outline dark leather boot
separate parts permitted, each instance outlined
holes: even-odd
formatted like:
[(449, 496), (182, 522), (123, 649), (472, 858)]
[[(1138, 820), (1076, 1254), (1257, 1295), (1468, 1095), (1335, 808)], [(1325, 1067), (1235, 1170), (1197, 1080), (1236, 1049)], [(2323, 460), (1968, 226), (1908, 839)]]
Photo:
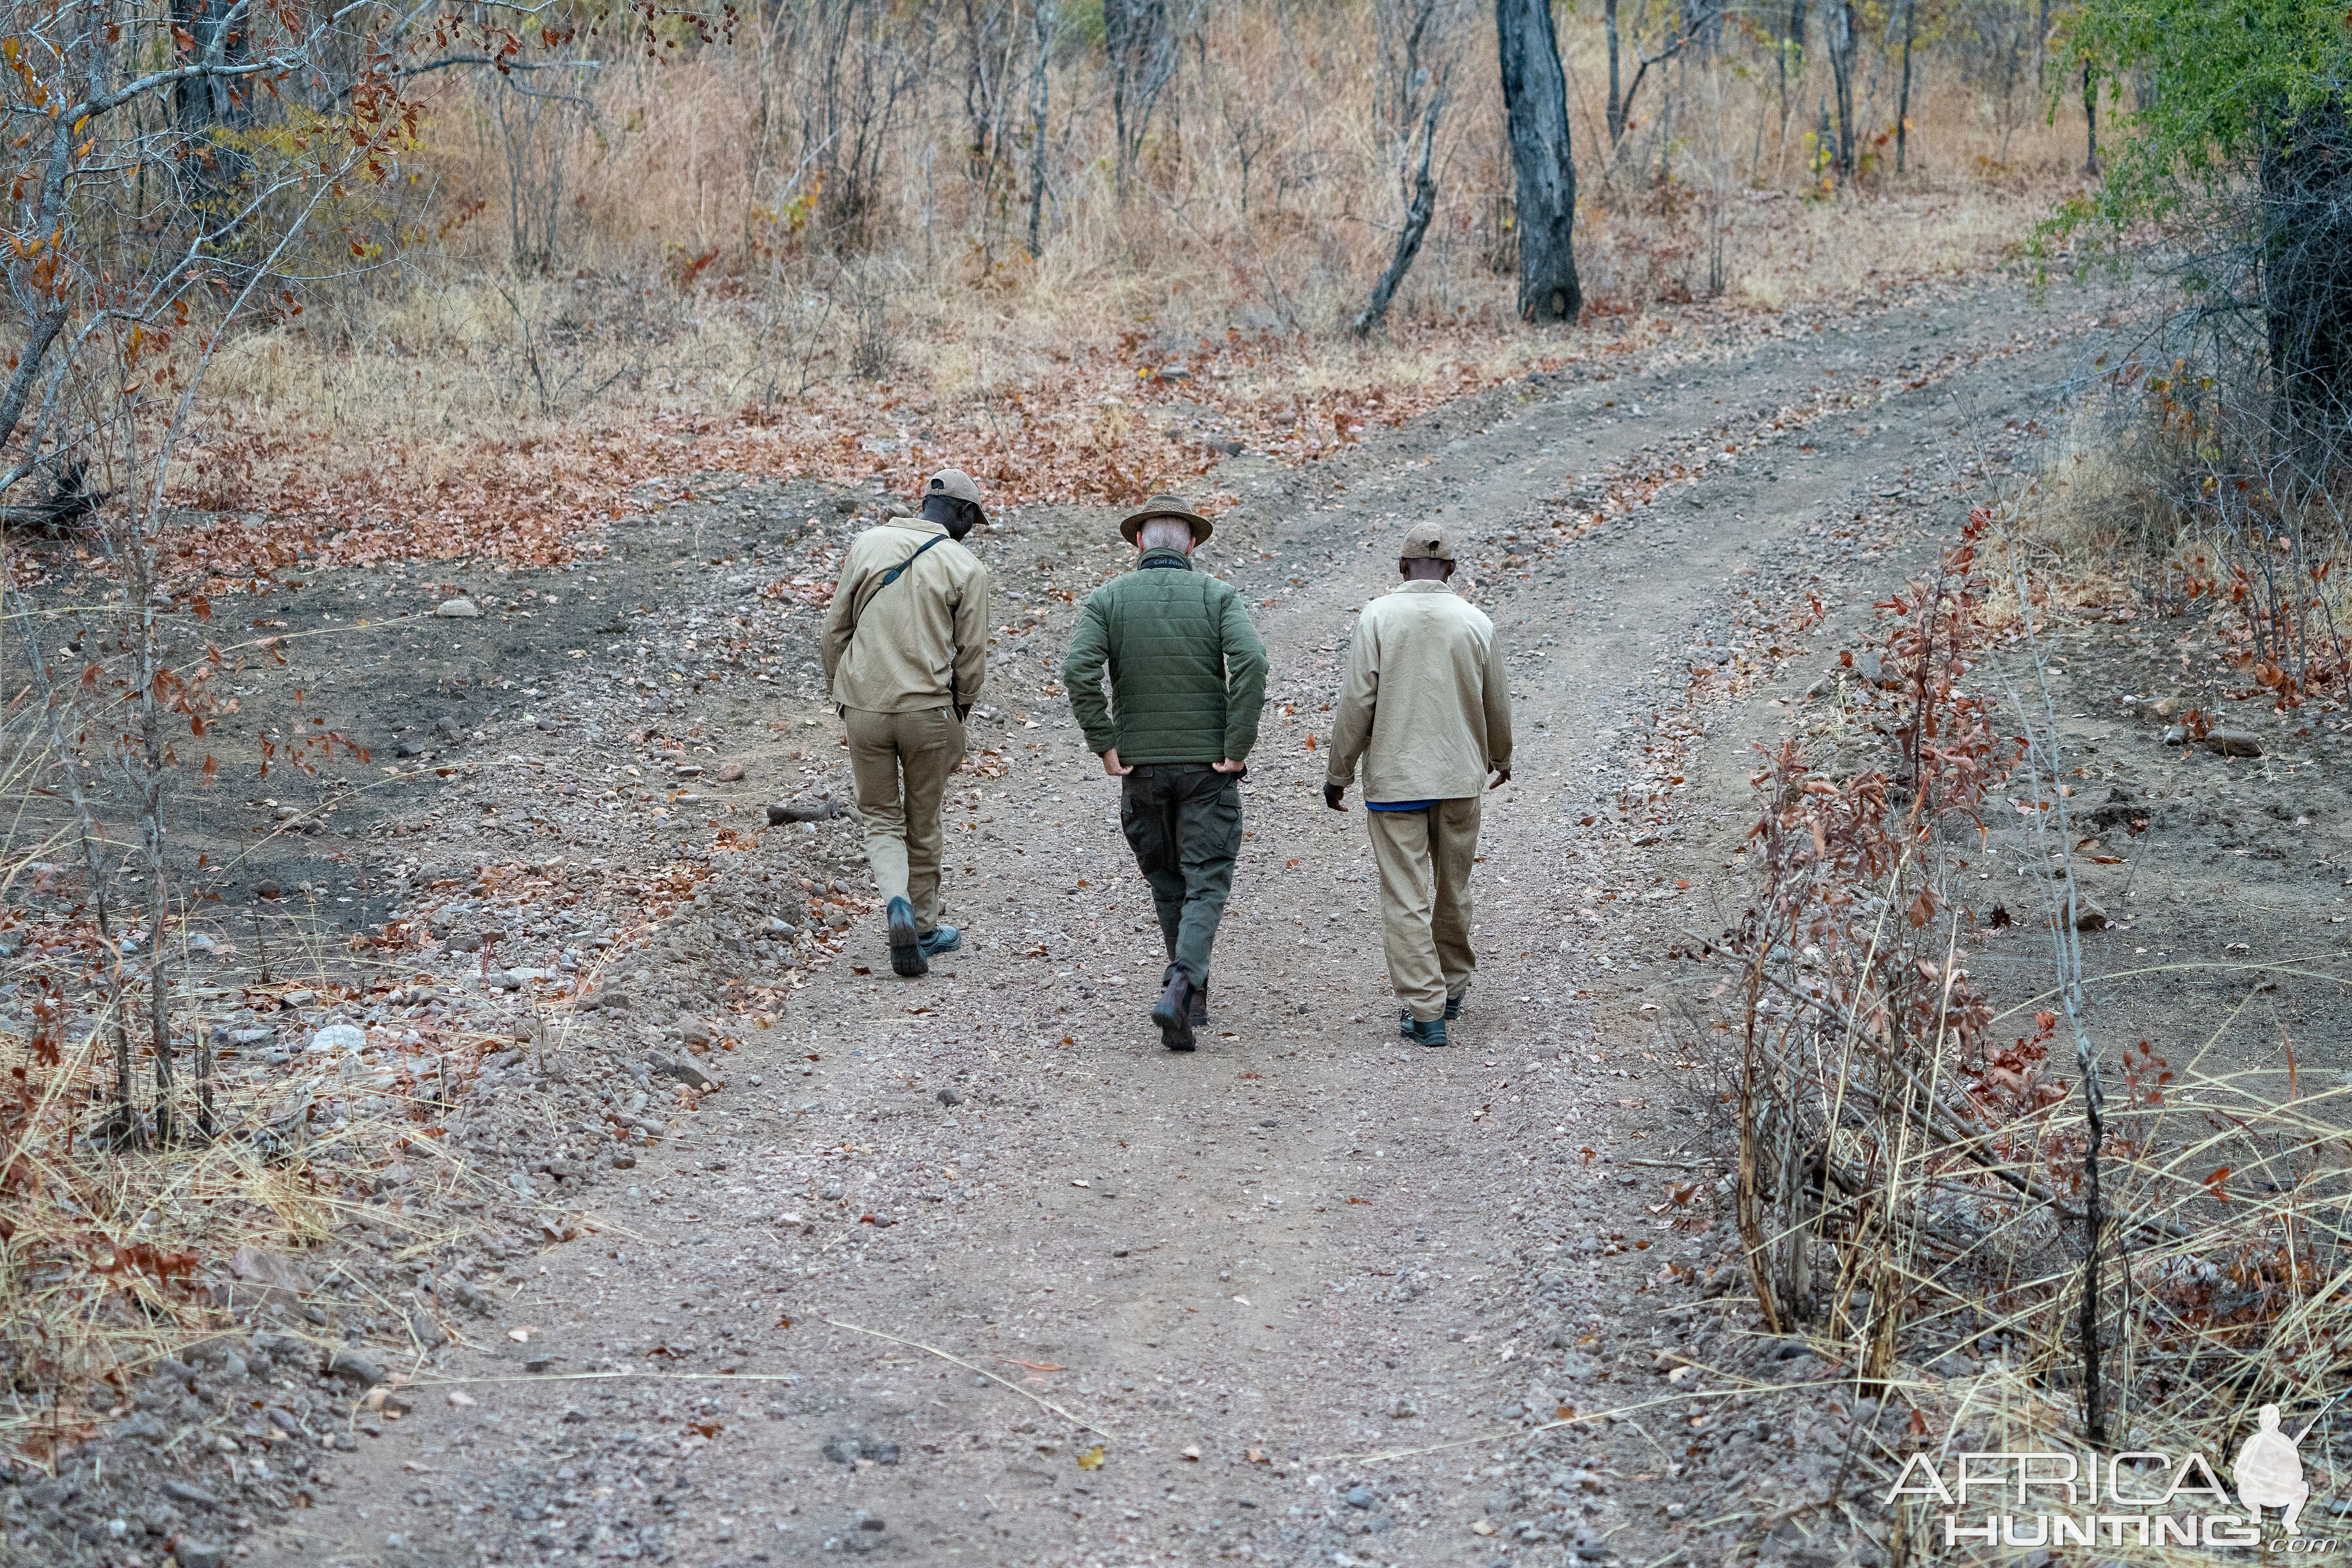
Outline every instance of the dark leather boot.
[(1192, 991), (1190, 1002), (1188, 1021), (1194, 1028), (1204, 1027), (1209, 1023), (1208, 1005), (1208, 987), (1204, 983)]
[(920, 977), (928, 973), (929, 967), (908, 900), (895, 896), (887, 902), (886, 914), (891, 963), (894, 973), (902, 977)]
[(1163, 1047), (1171, 1051), (1189, 1052), (1197, 1048), (1192, 1023), (1192, 988), (1188, 979), (1181, 970), (1171, 972), (1162, 994), (1150, 1015), (1152, 1021), (1161, 1029)]

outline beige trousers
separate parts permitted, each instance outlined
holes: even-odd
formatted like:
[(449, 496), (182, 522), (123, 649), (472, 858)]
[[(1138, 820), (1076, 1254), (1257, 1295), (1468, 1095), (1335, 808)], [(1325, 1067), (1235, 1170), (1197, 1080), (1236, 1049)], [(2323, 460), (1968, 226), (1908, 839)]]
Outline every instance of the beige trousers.
[(1442, 1018), (1448, 996), (1460, 996), (1469, 984), (1475, 964), (1469, 940), (1472, 912), (1468, 884), (1480, 827), (1482, 800), (1475, 796), (1442, 800), (1424, 812), (1367, 812), (1380, 881), (1384, 952), (1393, 989), (1418, 1021)]
[(964, 728), (949, 708), (887, 714), (852, 708), (845, 715), (857, 806), (872, 872), (884, 900), (900, 896), (909, 899), (919, 931), (929, 933), (940, 919), (939, 882), (943, 837), (941, 805), (947, 780), (963, 760), (966, 749)]

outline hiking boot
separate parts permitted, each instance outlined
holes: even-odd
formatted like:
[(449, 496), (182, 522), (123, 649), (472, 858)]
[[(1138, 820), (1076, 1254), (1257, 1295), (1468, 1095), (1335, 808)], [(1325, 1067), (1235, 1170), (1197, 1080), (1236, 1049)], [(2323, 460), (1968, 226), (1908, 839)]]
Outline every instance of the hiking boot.
[(926, 960), (942, 953), (959, 951), (961, 943), (960, 929), (952, 925), (942, 923), (930, 932), (920, 935), (919, 944), (921, 954)]
[(1407, 1012), (1401, 1016), (1401, 1037), (1408, 1041), (1429, 1047), (1443, 1047), (1448, 1044), (1446, 1026), (1443, 1018), (1425, 1021), (1416, 1020)]
[(887, 903), (887, 915), (891, 966), (898, 976), (911, 978), (926, 975), (929, 967), (908, 900), (903, 897), (893, 897)]
[(1163, 1047), (1171, 1051), (1189, 1052), (1197, 1048), (1191, 1018), (1193, 998), (1191, 984), (1181, 970), (1171, 972), (1162, 994), (1151, 1013), (1151, 1019), (1161, 1030)]
[(1466, 987), (1464, 993), (1449, 996), (1446, 1002), (1443, 1016), (1445, 1022), (1451, 1022), (1458, 1018), (1466, 1002)]
[(1205, 983), (1192, 992), (1189, 1008), (1188, 1022), (1196, 1028), (1205, 1026), (1209, 1021), (1207, 999), (1208, 989)]

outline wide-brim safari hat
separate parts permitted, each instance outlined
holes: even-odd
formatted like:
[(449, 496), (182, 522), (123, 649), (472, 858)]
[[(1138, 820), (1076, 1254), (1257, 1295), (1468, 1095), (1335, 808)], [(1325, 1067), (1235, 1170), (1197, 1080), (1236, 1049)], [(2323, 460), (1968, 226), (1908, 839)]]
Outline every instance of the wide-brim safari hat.
[(1211, 538), (1214, 527), (1209, 520), (1192, 510), (1183, 498), (1170, 494), (1157, 494), (1149, 498), (1143, 508), (1123, 520), (1119, 526), (1120, 534), (1130, 544), (1135, 544), (1143, 523), (1157, 519), (1176, 519), (1187, 521), (1195, 545)]

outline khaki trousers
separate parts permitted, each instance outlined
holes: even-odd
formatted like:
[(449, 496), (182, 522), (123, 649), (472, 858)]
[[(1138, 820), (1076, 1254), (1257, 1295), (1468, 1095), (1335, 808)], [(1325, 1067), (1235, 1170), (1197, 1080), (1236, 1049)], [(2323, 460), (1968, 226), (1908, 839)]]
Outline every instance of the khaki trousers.
[(844, 713), (858, 810), (872, 872), (883, 898), (908, 897), (919, 931), (929, 933), (940, 921), (939, 883), (943, 838), (941, 806), (946, 782), (966, 755), (965, 731), (950, 708), (892, 713), (849, 709)]
[(1380, 881), (1383, 942), (1389, 974), (1397, 996), (1406, 1003), (1416, 1021), (1442, 1018), (1448, 996), (1460, 996), (1469, 984), (1475, 965), (1468, 937), (1473, 915), (1468, 886), (1480, 826), (1482, 800), (1475, 796), (1443, 800), (1423, 812), (1367, 812)]

